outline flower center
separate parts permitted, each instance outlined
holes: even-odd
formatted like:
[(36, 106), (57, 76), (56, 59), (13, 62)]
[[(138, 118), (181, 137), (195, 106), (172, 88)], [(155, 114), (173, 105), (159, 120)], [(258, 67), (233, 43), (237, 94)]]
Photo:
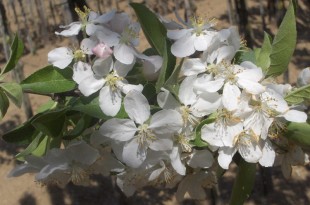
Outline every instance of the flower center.
[(126, 27), (122, 34), (120, 39), (120, 43), (128, 45), (130, 45), (132, 40), (139, 37), (139, 33), (133, 28), (128, 26), (129, 27)]
[(117, 83), (118, 81), (122, 81), (123, 79), (123, 78), (118, 76), (113, 72), (109, 74), (108, 74), (106, 78), (105, 77), (107, 85), (112, 89), (112, 91), (118, 90), (117, 89)]
[(91, 11), (91, 9), (90, 9), (86, 6), (83, 7), (84, 11), (84, 13), (80, 8), (76, 7), (75, 10), (79, 17), (82, 22), (83, 25), (86, 25), (88, 17)]
[(233, 144), (236, 145), (242, 145), (249, 146), (253, 143), (251, 142), (256, 142), (256, 144), (259, 140), (259, 136), (258, 136), (251, 130), (248, 132), (244, 131), (242, 132), (234, 138), (234, 140)]
[(190, 152), (192, 151), (192, 147), (189, 141), (190, 141), (184, 134), (180, 134), (176, 136), (176, 140), (178, 144), (180, 144), (181, 147), (184, 152)]
[(82, 50), (80, 49), (79, 49), (75, 51), (74, 52), (73, 56), (76, 61), (82, 60), (83, 61), (86, 57), (86, 56)]
[(148, 129), (148, 124), (143, 124), (138, 127), (138, 131), (139, 129), (137, 136), (136, 136), (138, 144), (140, 145), (138, 146), (148, 146), (152, 141), (156, 140), (156, 138), (152, 131), (153, 130)]
[(84, 169), (80, 167), (79, 163), (73, 162), (72, 161), (71, 167), (71, 171), (70, 175), (71, 173), (70, 180), (75, 184), (77, 184), (84, 180), (84, 179), (88, 177), (88, 175)]

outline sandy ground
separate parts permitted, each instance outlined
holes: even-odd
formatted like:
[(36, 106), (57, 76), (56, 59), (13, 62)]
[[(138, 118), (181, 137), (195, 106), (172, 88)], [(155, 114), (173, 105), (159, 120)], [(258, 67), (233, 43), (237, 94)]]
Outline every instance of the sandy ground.
[[(102, 204), (106, 205), (115, 204), (150, 204), (167, 205), (178, 204), (174, 196), (175, 190), (159, 189), (148, 187), (142, 190), (129, 199), (125, 199), (119, 196), (119, 193), (110, 179), (99, 176), (93, 176), (91, 187), (83, 187), (70, 184), (64, 189), (53, 186), (42, 186), (34, 181), (33, 175), (25, 175), (18, 178), (6, 178), (8, 172), (15, 166), (14, 155), (22, 148), (7, 144), (0, 139), (0, 205), (70, 205), (79, 205)], [(246, 204), (272, 204), (276, 205), (295, 204), (305, 205), (310, 204), (310, 167), (295, 167), (292, 179), (288, 180), (284, 179), (279, 168), (275, 168), (271, 170), (273, 187), (266, 187), (269, 194), (264, 195), (261, 172), (257, 168), (257, 181), (251, 198)], [(295, 83), (300, 68), (303, 68), (310, 65), (309, 48), (310, 43), (309, 34), (309, 24), (310, 18), (307, 14), (309, 6), (307, 7), (301, 2), (302, 9), (298, 9), (298, 44), (292, 60), (289, 66), (290, 70), (290, 82)], [(44, 47), (39, 49), (35, 55), (27, 54), (21, 60), (24, 65), (25, 76), (28, 76), (35, 71), (47, 64), (47, 53), (52, 49), (67, 44), (61, 38), (57, 38), (53, 43), (47, 43)], [(228, 18), (226, 14), (226, 1), (212, 0), (197, 0), (198, 14), (217, 17), (219, 20), (218, 28), (223, 28), (228, 26)], [(0, 135), (25, 121), (25, 116), (22, 110), (11, 105), (7, 114), (0, 124)], [(257, 1), (251, 0), (249, 4), (251, 17), (250, 19), (255, 39), (255, 45), (260, 45), (262, 39), (261, 20), (258, 16), (258, 8)], [(221, 192), (220, 198), (223, 200), (223, 204), (227, 205), (235, 174), (234, 165), (231, 171), (227, 172), (222, 179), (219, 185)], [(30, 95), (31, 101), (34, 111), (42, 104), (48, 101), (49, 98), (35, 95)], [(211, 204), (209, 199), (199, 202), (189, 200), (184, 201), (183, 204)], [(120, 3), (122, 10), (131, 11), (124, 1)], [(276, 31), (274, 24), (268, 24), (267, 28), (272, 31)], [(142, 50), (148, 46), (143, 39), (140, 48)], [(173, 14), (168, 16), (173, 18)]]

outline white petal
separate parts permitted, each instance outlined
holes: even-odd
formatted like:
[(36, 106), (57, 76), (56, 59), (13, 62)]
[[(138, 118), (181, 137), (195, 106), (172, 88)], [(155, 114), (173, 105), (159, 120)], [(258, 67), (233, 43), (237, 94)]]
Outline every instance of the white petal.
[(127, 119), (117, 119), (115, 118), (108, 120), (100, 126), (100, 133), (104, 136), (117, 140), (122, 141), (127, 141), (133, 138), (137, 130), (135, 123), (131, 120)]
[(197, 101), (192, 105), (190, 109), (192, 114), (198, 117), (202, 117), (210, 114), (214, 112), (220, 107), (221, 103), (221, 97), (218, 93), (214, 92), (216, 93), (202, 93), (199, 97)]
[(119, 44), (114, 47), (114, 55), (117, 60), (124, 64), (132, 64), (134, 62), (135, 58), (134, 52), (132, 48), (124, 44)]
[(89, 76), (85, 78), (80, 82), (78, 87), (80, 91), (81, 91), (84, 96), (88, 96), (96, 92), (102, 88), (105, 83), (105, 80), (102, 78), (95, 78), (97, 77), (93, 75), (89, 75)]
[(159, 106), (163, 109), (175, 109), (180, 106), (180, 104), (173, 96), (169, 91), (163, 88), (162, 88), (160, 93), (157, 96), (157, 102)]
[(56, 35), (61, 35), (67, 37), (78, 35), (80, 30), (81, 30), (82, 24), (79, 22), (74, 22), (69, 25), (67, 26), (60, 26), (60, 28), (69, 28), (60, 32), (55, 32)]
[(65, 68), (72, 62), (73, 58), (73, 54), (72, 50), (66, 47), (62, 47), (54, 49), (48, 53), (48, 62), (61, 69), (63, 69)]
[(110, 47), (118, 45), (120, 40), (120, 35), (114, 32), (107, 30), (99, 30), (101, 31), (96, 31), (94, 35), (98, 38), (100, 42), (105, 44), (109, 46)]
[(137, 139), (134, 139), (132, 140), (124, 146), (123, 152), (122, 155), (123, 161), (129, 166), (133, 168), (136, 168), (140, 166), (146, 158), (146, 155), (147, 147), (143, 146), (139, 146), (139, 143), (135, 140)]
[(151, 118), (149, 128), (153, 130), (154, 133), (159, 134), (172, 134), (176, 132), (181, 128), (183, 124), (183, 120), (181, 116), (177, 111), (173, 110), (163, 110), (156, 112)]
[(114, 91), (111, 90), (109, 86), (104, 86), (101, 90), (99, 96), (99, 105), (104, 114), (108, 115), (109, 116), (114, 116), (119, 112), (121, 105), (122, 98), (121, 94), (118, 90)]
[(188, 165), (194, 168), (207, 168), (211, 167), (214, 161), (214, 160), (213, 156), (209, 150), (194, 150), (192, 156), (188, 162)]
[(302, 123), (307, 121), (307, 114), (304, 112), (296, 110), (290, 110), (288, 111), (283, 115), (286, 120), (293, 122)]
[(114, 65), (114, 69), (117, 73), (119, 76), (124, 77), (128, 74), (129, 71), (133, 68), (135, 61), (131, 64), (124, 64), (118, 61), (116, 61)]
[(89, 64), (79, 61), (79, 62), (74, 64), (73, 67), (73, 74), (72, 78), (75, 82), (79, 84), (86, 78), (93, 75), (92, 69), (91, 68)]
[(228, 169), (233, 157), (237, 150), (233, 147), (234, 148), (227, 147), (223, 147), (219, 149), (218, 154), (219, 152), (218, 161), (219, 165), (224, 169)]
[(131, 91), (134, 90), (140, 92), (142, 92), (143, 88), (143, 86), (141, 84), (137, 85), (127, 84), (122, 82), (118, 82), (120, 83), (117, 83), (118, 88), (123, 92), (121, 93), (127, 94)]
[(82, 40), (80, 47), (83, 52), (83, 53), (91, 55), (93, 54), (92, 50), (98, 43), (97, 39), (91, 38), (86, 38)]
[(102, 24), (106, 23), (112, 20), (112, 19), (115, 15), (116, 13), (116, 9), (115, 11), (114, 9), (102, 15), (98, 16), (94, 19), (93, 20), (91, 19), (87, 19), (90, 21), (95, 23)]
[(92, 68), (94, 72), (97, 76), (102, 77), (107, 76), (112, 69), (113, 67), (113, 58), (111, 57), (109, 57), (105, 59), (100, 59), (102, 58), (95, 60), (95, 61)]
[(211, 93), (216, 92), (221, 89), (224, 84), (224, 80), (223, 78), (219, 78), (214, 80), (212, 80), (212, 75), (210, 74), (208, 75), (203, 75), (197, 78), (196, 82), (194, 84), (194, 88), (199, 91), (204, 92), (206, 92)]
[(177, 173), (181, 175), (185, 175), (186, 171), (186, 168), (182, 162), (180, 156), (179, 149), (177, 147), (173, 147), (173, 148), (170, 154), (169, 155), (171, 162), (172, 167), (174, 168)]
[(244, 89), (249, 93), (254, 94), (259, 94), (265, 91), (265, 87), (259, 83), (249, 80), (245, 79), (238, 79), (238, 83), (239, 87), (240, 87)]
[(262, 156), (259, 160), (260, 165), (264, 166), (265, 167), (272, 167), (274, 163), (275, 159), (275, 152), (272, 146), (272, 143), (268, 140), (266, 140), (263, 145), (262, 152)]
[(130, 118), (136, 122), (137, 123), (141, 125), (150, 117), (150, 107), (148, 102), (145, 96), (141, 93), (133, 90), (126, 95), (124, 99), (124, 104), (125, 110)]
[(173, 43), (173, 44), (171, 47), (171, 51), (174, 56), (182, 58), (182, 57), (186, 57), (192, 55), (195, 51), (194, 47), (194, 43), (195, 37), (192, 35), (187, 35), (185, 36)]
[(186, 59), (182, 65), (181, 69), (181, 73), (186, 76), (195, 75), (206, 71), (206, 66), (204, 62), (199, 58), (193, 58), (191, 59)]
[(182, 29), (180, 30), (168, 30), (167, 33), (167, 37), (171, 39), (175, 40), (179, 39), (183, 37), (192, 31), (188, 29)]
[(242, 158), (246, 161), (250, 163), (257, 163), (262, 156), (263, 153), (262, 152), (257, 142), (253, 140), (248, 140), (249, 143), (239, 143), (238, 146), (238, 150)]
[(224, 85), (222, 101), (225, 108), (227, 108), (227, 110), (232, 111), (238, 108), (238, 105), (240, 98), (241, 93), (239, 89), (236, 85), (230, 84), (229, 82)]
[(193, 91), (193, 85), (196, 80), (196, 76), (194, 75), (193, 75), (185, 78), (180, 85), (179, 92), (178, 96), (180, 100), (183, 104), (187, 106), (187, 105), (191, 105), (197, 100), (197, 96)]
[(223, 136), (219, 135), (217, 129), (216, 131), (215, 123), (211, 123), (203, 126), (201, 130), (201, 138), (209, 144), (213, 146), (223, 147), (222, 146), (224, 145), (222, 139)]
[(173, 142), (172, 139), (166, 138), (159, 138), (155, 140), (149, 145), (149, 148), (155, 151), (162, 151), (171, 150), (173, 146)]

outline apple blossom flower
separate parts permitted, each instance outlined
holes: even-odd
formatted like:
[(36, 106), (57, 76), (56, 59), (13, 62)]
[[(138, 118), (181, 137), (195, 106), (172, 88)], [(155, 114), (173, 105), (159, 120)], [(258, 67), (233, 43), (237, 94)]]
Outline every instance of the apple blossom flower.
[(213, 39), (217, 32), (212, 30), (211, 27), (215, 25), (214, 20), (209, 20), (207, 21), (200, 17), (193, 17), (188, 25), (187, 29), (168, 30), (167, 34), (168, 38), (175, 40), (175, 41), (171, 47), (171, 53), (177, 57), (184, 57), (192, 55), (196, 51), (203, 51), (207, 49), (212, 43)]
[(129, 166), (135, 168), (139, 167), (147, 157), (147, 152), (148, 148), (156, 151), (163, 150), (168, 150), (172, 148), (172, 141), (171, 136), (179, 130), (182, 126), (182, 119), (179, 113), (173, 110), (163, 110), (156, 112), (152, 117), (150, 114), (150, 107), (145, 97), (140, 93), (136, 91), (131, 91), (125, 96), (124, 101), (125, 109), (130, 119), (117, 119), (113, 118), (105, 122), (100, 128), (102, 135), (116, 140), (121, 142), (125, 142), (124, 147), (122, 143), (119, 146), (123, 146), (122, 156), (122, 160)]
[(75, 9), (80, 19), (80, 21), (76, 22), (74, 22), (66, 26), (60, 26), (60, 28), (66, 29), (60, 32), (54, 32), (58, 35), (64, 36), (67, 37), (78, 35), (80, 31), (81, 30), (85, 31), (88, 35), (92, 35), (96, 30), (104, 29), (103, 24), (105, 24), (109, 22), (114, 16), (116, 11), (114, 10), (102, 15), (98, 15), (97, 13), (92, 11), (88, 8), (85, 5), (84, 10), (84, 12), (82, 11), (78, 8)]
[(304, 86), (310, 84), (310, 67), (308, 67), (304, 69), (299, 73), (297, 81), (297, 84), (299, 87)]

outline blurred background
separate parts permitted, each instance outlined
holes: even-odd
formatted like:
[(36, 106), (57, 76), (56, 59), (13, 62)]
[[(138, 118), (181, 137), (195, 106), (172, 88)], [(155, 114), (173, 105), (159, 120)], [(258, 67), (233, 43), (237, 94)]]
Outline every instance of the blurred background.
[[(247, 42), (248, 48), (260, 47), (263, 39), (263, 31), (267, 31), (271, 36), (275, 34), (280, 24), (289, 3), (289, 0), (146, 0), (142, 1), (116, 0), (0, 0), (0, 66), (2, 67), (8, 59), (10, 42), (15, 33), (21, 37), (25, 45), (24, 55), (14, 71), (6, 80), (20, 81), (37, 70), (47, 65), (47, 53), (54, 48), (62, 46), (78, 47), (78, 42), (73, 38), (65, 38), (55, 35), (54, 31), (59, 31), (59, 25), (66, 25), (79, 19), (73, 8), (86, 5), (93, 10), (100, 13), (115, 9), (129, 13), (135, 20), (134, 11), (129, 7), (129, 2), (140, 2), (145, 4), (151, 9), (167, 18), (176, 20), (175, 12), (186, 19), (194, 15), (199, 15), (203, 17), (214, 17), (218, 19), (217, 29), (226, 28), (231, 25), (238, 26), (240, 34)], [(100, 176), (93, 176), (91, 186), (86, 187), (69, 184), (63, 189), (53, 185), (43, 186), (34, 182), (34, 175), (27, 175), (17, 178), (6, 178), (7, 174), (17, 164), (13, 157), (24, 147), (19, 147), (5, 143), (0, 138), (0, 205), (7, 205), (84, 205), (101, 204), (105, 205), (140, 204), (173, 205), (177, 204), (174, 194), (176, 190), (148, 187), (136, 193), (133, 197), (127, 198), (123, 196), (111, 179)], [(257, 168), (256, 184), (251, 197), (246, 204), (272, 204), (276, 205), (295, 204), (305, 205), (310, 204), (310, 166), (305, 167), (294, 167), (292, 179), (287, 180), (283, 178), (280, 168), (267, 169)], [(309, 33), (310, 17), (310, 0), (298, 0), (297, 17), (297, 45), (287, 73), (279, 77), (279, 81), (288, 82), (294, 85), (301, 69), (310, 66), (310, 37)], [(48, 97), (33, 95), (26, 95), (22, 110), (11, 105), (6, 116), (0, 123), (0, 135), (24, 122), (28, 118), (32, 116), (41, 105), (48, 101)], [(226, 173), (219, 183), (217, 190), (206, 190), (208, 198), (203, 201), (186, 200), (180, 204), (198, 204), (213, 205), (227, 204), (236, 172), (236, 166), (232, 164), (232, 169)], [(141, 51), (149, 46), (141, 32), (141, 42), (139, 47)]]

